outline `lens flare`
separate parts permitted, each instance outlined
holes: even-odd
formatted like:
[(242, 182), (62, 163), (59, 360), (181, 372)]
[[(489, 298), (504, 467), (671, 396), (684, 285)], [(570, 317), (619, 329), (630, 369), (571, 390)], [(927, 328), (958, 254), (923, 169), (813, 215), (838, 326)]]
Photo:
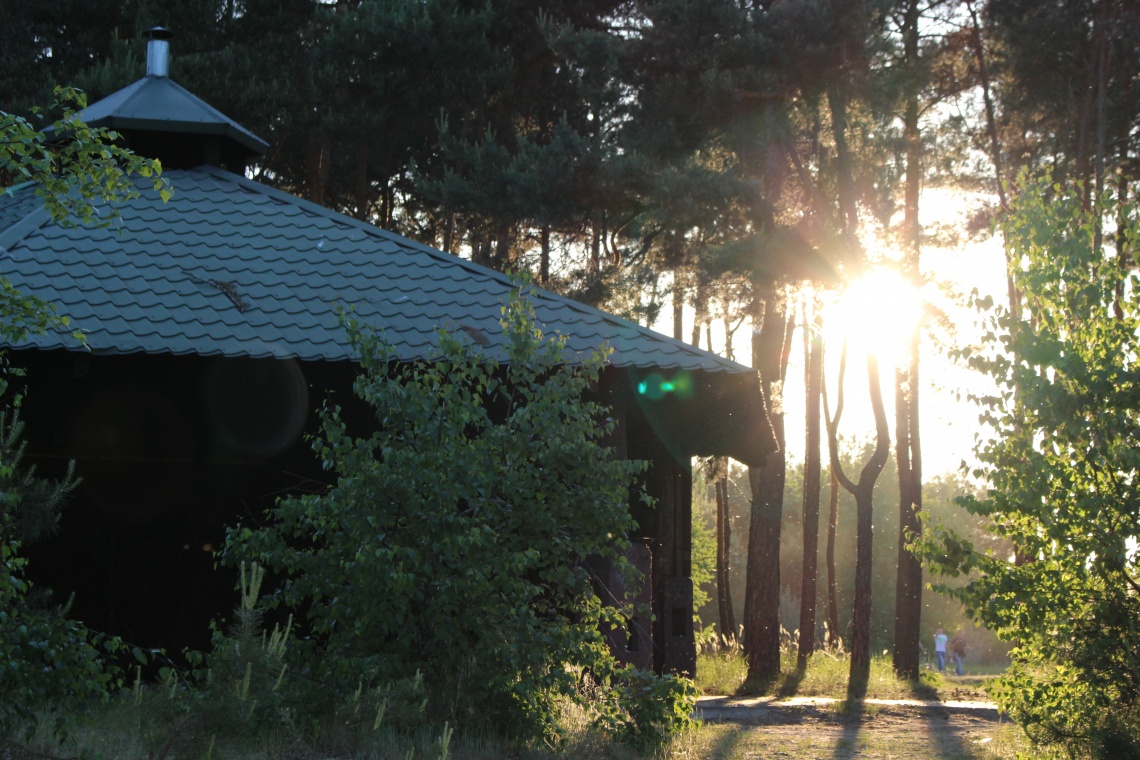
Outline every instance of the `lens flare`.
[(873, 353), (882, 365), (895, 366), (905, 359), (907, 346), (914, 332), (918, 328), (923, 312), (923, 300), (918, 288), (895, 272), (888, 270), (878, 270), (850, 284), (825, 314), (825, 330), (831, 343), (836, 346), (846, 337), (852, 358)]

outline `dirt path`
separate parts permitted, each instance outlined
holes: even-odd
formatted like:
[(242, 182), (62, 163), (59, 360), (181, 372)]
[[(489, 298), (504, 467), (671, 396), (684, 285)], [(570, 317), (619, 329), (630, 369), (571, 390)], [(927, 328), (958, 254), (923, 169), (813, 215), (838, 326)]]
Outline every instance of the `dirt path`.
[(707, 723), (702, 735), (700, 757), (718, 760), (754, 759), (807, 760), (974, 760), (993, 756), (987, 750), (1009, 725), (1001, 723), (995, 704), (969, 701), (867, 700), (862, 709), (848, 712), (838, 700), (819, 698), (794, 698), (790, 699), (705, 697), (698, 701), (697, 714)]

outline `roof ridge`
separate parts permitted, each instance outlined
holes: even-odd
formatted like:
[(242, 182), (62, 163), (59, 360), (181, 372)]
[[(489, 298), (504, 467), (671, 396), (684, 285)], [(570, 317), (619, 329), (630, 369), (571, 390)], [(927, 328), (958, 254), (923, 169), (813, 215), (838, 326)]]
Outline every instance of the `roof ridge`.
[(38, 180), (30, 179), (7, 187), (0, 187), (0, 194), (12, 196), (17, 192), (38, 184)]
[(259, 144), (263, 152), (269, 148), (268, 143), (241, 124), (232, 119), (215, 107), (181, 85), (176, 81), (167, 77), (157, 77), (149, 76), (150, 79), (163, 80), (168, 84), (187, 97), (191, 103), (201, 108), (209, 114), (219, 120), (226, 127), (227, 131), (235, 131), (244, 137)]
[[(294, 206), (344, 225), (352, 227), (372, 237), (388, 240), (417, 250), (441, 262), (464, 269), (478, 275), (491, 278), (509, 287), (514, 287), (516, 283), (508, 276), (498, 271), (366, 222), (354, 218), (278, 189), (218, 167), (203, 165), (195, 169), (219, 178), (235, 182), (246, 189)], [(536, 285), (530, 285), (532, 292), (545, 300), (551, 300), (581, 314), (603, 319), (634, 330), (641, 335), (672, 344), (689, 356), (714, 359), (728, 371), (742, 371), (751, 370), (747, 366), (621, 317), (542, 288)]]
[[(117, 92), (113, 93), (109, 97), (118, 94), (122, 96), (119, 100), (115, 102), (115, 108), (109, 112), (112, 113), (118, 109), (124, 108), (130, 104), (139, 97), (147, 82), (147, 78), (144, 77), (127, 85)], [(77, 114), (81, 119), (84, 112), (104, 101), (100, 100), (90, 105)]]
[(41, 201), (39, 205), (35, 206), (27, 213), (5, 229), (0, 231), (0, 253), (7, 252), (12, 246), (16, 244), (51, 220), (51, 215)]

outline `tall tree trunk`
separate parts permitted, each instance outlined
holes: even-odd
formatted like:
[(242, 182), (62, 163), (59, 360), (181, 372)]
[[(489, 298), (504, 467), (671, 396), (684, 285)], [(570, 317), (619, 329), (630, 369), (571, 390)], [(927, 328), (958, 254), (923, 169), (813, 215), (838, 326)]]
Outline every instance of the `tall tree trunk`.
[(358, 154), (357, 164), (354, 169), (354, 190), (356, 205), (354, 217), (362, 221), (368, 221), (370, 204), (369, 199), (371, 187), (369, 177), (368, 155), (366, 144), (362, 141), (358, 146)]
[(442, 238), (442, 250), (449, 253), (454, 253), (453, 248), (453, 243), (455, 231), (455, 216), (453, 212), (448, 211), (443, 215), (444, 221), (444, 230)]
[[(907, 362), (895, 368), (896, 456), (899, 487), (899, 522), (894, 633), (892, 656), (894, 669), (901, 678), (918, 679), (921, 626), (922, 564), (906, 547), (906, 543), (921, 532), (919, 513), (922, 504), (920, 443), (918, 425), (918, 377), (919, 361), (918, 328), (917, 324), (909, 342)], [(904, 117), (904, 136), (906, 143), (907, 158), (904, 208), (905, 276), (916, 288), (920, 283), (921, 228), (919, 218), (919, 199), (922, 171), (922, 147), (919, 129), (919, 109), (916, 82), (908, 96)], [(904, 51), (908, 73), (916, 77), (918, 65), (918, 0), (908, 0), (903, 25)]]
[(515, 232), (508, 223), (496, 224), (496, 240), (494, 248), (494, 267), (497, 271), (504, 272), (510, 271), (513, 261), (512, 251), (514, 244)]
[[(1105, 188), (1104, 171), (1106, 158), (1107, 122), (1107, 93), (1112, 62), (1112, 47), (1107, 37), (1106, 30), (1109, 24), (1109, 14), (1114, 3), (1106, 2), (1100, 4), (1098, 15), (1094, 22), (1093, 42), (1094, 46), (1096, 107), (1095, 117), (1094, 194), (1097, 199), (1102, 198)], [(1094, 247), (1099, 250), (1103, 242), (1103, 222), (1098, 215), (1095, 222), (1095, 232)]]
[[(972, 0), (965, 0), (971, 23), (971, 39), (981, 84), (986, 116), (986, 128), (990, 144), (990, 158), (995, 171), (996, 187), (1000, 205), (1003, 212), (1010, 210), (1004, 184), (1002, 153), (993, 101), (984, 40), (977, 12)], [(1007, 292), (1010, 314), (1015, 320), (1020, 320), (1022, 315), (1021, 295), (1014, 279), (1009, 247), (1005, 247), (1004, 251), (1007, 277)], [(1014, 565), (1021, 566), (1030, 559), (1018, 547), (1014, 546)]]
[(839, 628), (838, 601), (838, 583), (836, 575), (835, 556), (835, 551), (838, 515), (839, 485), (838, 479), (834, 471), (829, 468), (830, 476), (828, 533), (827, 537), (826, 558), (828, 573), (827, 584), (828, 626), (828, 639), (827, 644), (829, 649), (837, 649), (841, 638)]
[(777, 443), (777, 450), (768, 456), (763, 467), (748, 469), (752, 498), (745, 599), (745, 648), (749, 661), (749, 678), (763, 680), (774, 679), (780, 673), (780, 626), (779, 617), (780, 571), (779, 550), (785, 470), (785, 442), (782, 388), (794, 322), (787, 314), (785, 295), (770, 284), (758, 289), (753, 318), (758, 321), (761, 304), (763, 313), (761, 326), (753, 341), (753, 366), (758, 372), (771, 426)]
[(658, 311), (658, 305), (657, 301), (660, 279), (660, 271), (655, 271), (651, 280), (650, 295), (650, 299), (645, 311), (646, 327), (652, 328)]
[(684, 280), (680, 268), (674, 269), (673, 276), (672, 302), (673, 318), (673, 336), (676, 341), (683, 341)]
[(857, 238), (858, 224), (858, 208), (854, 177), (849, 149), (846, 138), (847, 122), (847, 110), (846, 97), (841, 84), (837, 82), (829, 89), (828, 98), (832, 121), (833, 137), (835, 142), (841, 227), (847, 251), (853, 258), (860, 248)]
[(591, 241), (588, 262), (588, 272), (591, 274), (597, 274), (600, 270), (600, 259), (603, 233), (603, 229), (599, 219), (595, 219), (591, 229)]
[[(823, 363), (823, 346), (819, 316), (808, 317), (809, 304), (805, 304), (805, 316), (803, 322), (805, 366), (806, 409), (803, 502), (803, 549), (801, 599), (797, 667), (803, 670), (814, 650), (816, 609), (819, 519), (821, 487), (821, 448), (820, 403)], [(814, 313), (816, 305), (812, 296), (810, 308)]]
[(540, 282), (544, 287), (549, 285), (550, 277), (551, 230), (550, 225), (543, 225), (540, 234)]
[[(1112, 2), (1104, 2), (1100, 4), (1098, 15), (1094, 22), (1093, 40), (1095, 48), (1095, 77), (1096, 107), (1094, 171), (1095, 185), (1095, 193), (1098, 198), (1104, 193), (1104, 171), (1106, 158), (1108, 117), (1107, 108), (1108, 85), (1112, 66), (1112, 46), (1107, 34)], [(1100, 245), (1101, 228), (1098, 223), (1096, 246)]]
[[(708, 285), (704, 280), (698, 276), (698, 281), (694, 297), (694, 301), (693, 305), (695, 310), (691, 342), (693, 345), (699, 348), (701, 328), (708, 320), (709, 308)], [(712, 351), (711, 340), (709, 346), (709, 351)]]
[(918, 421), (918, 342), (916, 334), (910, 345), (909, 367), (896, 369), (896, 457), (899, 479), (899, 520), (894, 633), (892, 655), (894, 670), (902, 678), (917, 679), (919, 675), (922, 593), (922, 567), (920, 561), (906, 547), (906, 543), (923, 532), (919, 513), (922, 508), (921, 477), (921, 452)]
[[(857, 483), (851, 481), (842, 470), (837, 451), (837, 426), (829, 421), (828, 428), (831, 468), (842, 486), (856, 498), (856, 558), (854, 603), (851, 640), (851, 655), (848, 693), (850, 698), (860, 698), (865, 695), (870, 665), (870, 645), (873, 493), (875, 484), (889, 454), (889, 432), (883, 404), (877, 360), (873, 354), (868, 354), (866, 367), (876, 428), (876, 445), (872, 456), (862, 469)], [(862, 28), (864, 6), (859, 2), (837, 2), (836, 6), (842, 12), (840, 37), (844, 39), (844, 60), (828, 93), (833, 136), (836, 149), (836, 167), (842, 232), (850, 262), (854, 266), (865, 263), (858, 240), (859, 219), (853, 163), (847, 141), (847, 96), (852, 84), (848, 77), (856, 68), (849, 63), (862, 49), (863, 40), (856, 38)], [(841, 354), (838, 394), (841, 408), (846, 357), (846, 343)]]
[(326, 190), (329, 167), (328, 146), (324, 139), (318, 134), (314, 134), (309, 137), (306, 164), (307, 185), (305, 196), (307, 200), (322, 206), (326, 205)]
[(731, 518), (728, 494), (727, 459), (722, 458), (717, 461), (718, 475), (715, 484), (717, 515), (717, 584), (720, 625), (723, 637), (735, 637), (737, 633), (737, 626), (733, 608), (731, 589)]
[(730, 360), (734, 360), (733, 339), (734, 334), (731, 328), (731, 323), (727, 301), (725, 307), (725, 312), (723, 316), (723, 325), (725, 333), (725, 356)]
[[(714, 486), (716, 513), (716, 587), (720, 628), (722, 641), (728, 642), (729, 637), (735, 638), (738, 634), (732, 601), (730, 580), (731, 576), (731, 516), (728, 495), (728, 460), (724, 456), (715, 460), (714, 471), (715, 475)], [(707, 301), (707, 289), (703, 284), (698, 287), (697, 300), (698, 314), (704, 313), (706, 320), (709, 312)], [(711, 326), (706, 331), (707, 349), (710, 353), (714, 353)], [(693, 345), (699, 347), (699, 327), (695, 324), (693, 335)]]
[[(831, 467), (843, 488), (852, 494), (856, 502), (856, 559), (850, 669), (848, 688), (848, 698), (861, 699), (866, 693), (870, 667), (870, 626), (872, 606), (873, 510), (874, 486), (889, 454), (890, 444), (888, 423), (883, 402), (877, 359), (869, 353), (866, 364), (870, 399), (876, 427), (876, 445), (871, 457), (861, 470), (858, 482), (854, 482), (843, 472), (838, 454), (837, 427), (836, 421), (827, 421)], [(841, 355), (837, 406), (841, 410), (846, 356), (846, 345)]]
[[(972, 0), (966, 0), (966, 5), (971, 21), (971, 41), (981, 86), (985, 111), (986, 130), (989, 141), (990, 159), (994, 169), (996, 190), (1002, 211), (1008, 211), (1008, 200), (1005, 190), (1003, 160), (985, 48), (977, 12)], [(1020, 318), (1021, 310), (1020, 296), (1010, 270), (1009, 253), (1007, 249), (1006, 254), (1007, 276), (1007, 292), (1011, 315), (1015, 318)]]
[[(1120, 267), (1120, 272), (1115, 289), (1114, 308), (1114, 314), (1117, 320), (1123, 320), (1124, 315), (1123, 306), (1125, 295), (1125, 290), (1124, 286), (1133, 264), (1131, 251), (1128, 246), (1128, 236), (1120, 233), (1127, 228), (1128, 220), (1128, 183), (1127, 172), (1122, 169), (1117, 174), (1117, 197), (1118, 205), (1117, 232), (1115, 239), (1117, 257)], [(1120, 154), (1119, 159), (1122, 167), (1126, 164), (1128, 148), (1126, 141), (1121, 141)]]

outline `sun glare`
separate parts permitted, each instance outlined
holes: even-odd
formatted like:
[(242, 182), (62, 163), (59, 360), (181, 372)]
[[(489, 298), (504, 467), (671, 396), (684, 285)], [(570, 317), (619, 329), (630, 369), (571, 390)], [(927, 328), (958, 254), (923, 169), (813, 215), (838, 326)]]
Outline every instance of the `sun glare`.
[(907, 343), (922, 314), (922, 299), (919, 291), (909, 282), (895, 272), (887, 270), (877, 270), (850, 284), (824, 314), (825, 332), (836, 354), (844, 337), (848, 342), (850, 360), (856, 360), (873, 353), (883, 367), (896, 366), (905, 356)]

